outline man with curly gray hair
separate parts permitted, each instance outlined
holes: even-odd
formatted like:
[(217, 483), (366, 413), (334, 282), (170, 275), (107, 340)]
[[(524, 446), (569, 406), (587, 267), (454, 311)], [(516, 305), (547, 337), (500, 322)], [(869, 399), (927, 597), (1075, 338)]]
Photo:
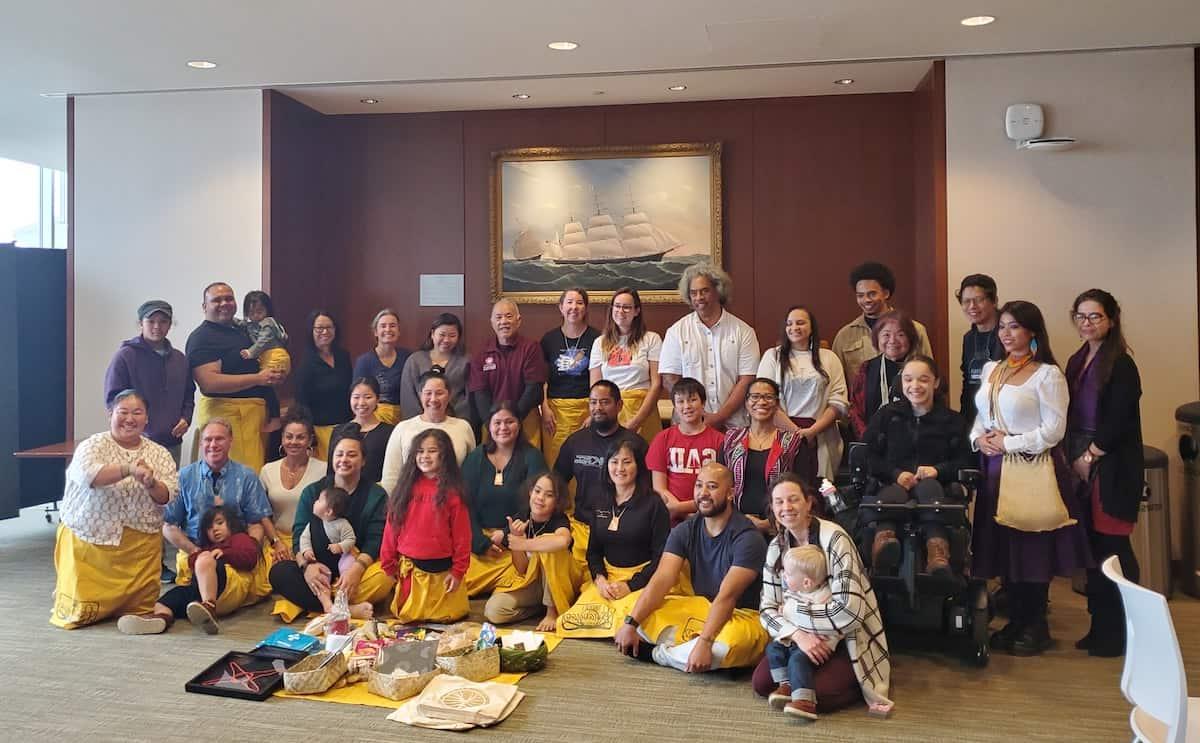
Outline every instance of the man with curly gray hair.
[(707, 393), (705, 423), (720, 430), (728, 425), (747, 425), (744, 402), (747, 389), (757, 373), (759, 346), (754, 330), (746, 323), (724, 309), (732, 295), (732, 281), (725, 271), (709, 263), (690, 265), (681, 278), (679, 289), (682, 298), (694, 311), (673, 324), (666, 332), (658, 368), (668, 394), (680, 378), (689, 377), (699, 380)]

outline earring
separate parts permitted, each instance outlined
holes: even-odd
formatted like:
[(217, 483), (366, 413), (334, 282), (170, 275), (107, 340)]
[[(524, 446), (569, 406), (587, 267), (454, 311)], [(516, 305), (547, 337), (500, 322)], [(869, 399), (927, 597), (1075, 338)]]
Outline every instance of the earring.
[(279, 447), (278, 451), (281, 458), (286, 456), (282, 443)]
[(809, 348), (810, 352), (816, 351), (815, 350), (815, 337), (814, 337), (810, 335)]
[(1036, 355), (1038, 347), (1036, 337), (1030, 341), (1030, 350), (1031, 354)]

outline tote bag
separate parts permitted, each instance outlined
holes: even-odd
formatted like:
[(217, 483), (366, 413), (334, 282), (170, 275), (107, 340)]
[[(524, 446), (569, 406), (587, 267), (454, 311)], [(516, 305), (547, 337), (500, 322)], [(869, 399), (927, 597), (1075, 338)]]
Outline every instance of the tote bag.
[[(997, 508), (994, 518), (997, 523), (1023, 532), (1047, 532), (1077, 523), (1069, 514), (1064, 503), (1057, 479), (1051, 449), (1037, 454), (1011, 452), (1004, 454), (999, 483)], [(1004, 383), (994, 384), (990, 395), (993, 417), (1001, 430), (1008, 430), (999, 408), (999, 392)]]

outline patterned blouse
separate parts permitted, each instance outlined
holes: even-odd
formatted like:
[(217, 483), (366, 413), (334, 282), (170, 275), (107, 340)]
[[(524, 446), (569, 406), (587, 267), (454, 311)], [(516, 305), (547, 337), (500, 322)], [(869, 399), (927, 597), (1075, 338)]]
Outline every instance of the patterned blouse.
[(116, 546), (120, 544), (124, 527), (146, 533), (158, 533), (162, 529), (164, 506), (155, 503), (147, 490), (132, 475), (104, 487), (93, 487), (92, 482), (102, 468), (108, 465), (132, 465), (143, 459), (168, 490), (169, 500), (177, 497), (179, 488), (176, 466), (168, 450), (142, 436), (137, 448), (127, 449), (118, 444), (109, 431), (90, 436), (79, 445), (67, 470), (62, 506), (61, 520), (80, 540), (99, 545)]

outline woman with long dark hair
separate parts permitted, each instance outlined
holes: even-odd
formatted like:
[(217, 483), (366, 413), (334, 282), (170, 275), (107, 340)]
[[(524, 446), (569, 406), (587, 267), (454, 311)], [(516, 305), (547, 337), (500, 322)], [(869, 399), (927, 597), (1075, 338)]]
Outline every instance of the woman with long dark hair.
[(991, 648), (1019, 655), (1039, 655), (1052, 644), (1046, 617), (1049, 583), (1054, 576), (1069, 576), (1077, 569), (1092, 565), (1077, 499), (1066, 496), (1074, 491), (1061, 444), (1065, 434), (1069, 401), (1067, 382), (1056, 364), (1041, 311), (1033, 303), (1017, 300), (1006, 303), (1000, 310), (999, 337), (1006, 351), (1005, 359), (985, 365), (976, 402), (978, 413), (970, 435), (973, 447), (983, 454), (984, 481), (975, 508), (972, 573), (978, 577), (1004, 579), (1010, 599), (1010, 622), (991, 637)]
[(758, 369), (758, 376), (775, 380), (781, 391), (777, 421), (782, 429), (799, 433), (804, 441), (797, 455), (797, 472), (807, 481), (815, 484), (818, 477), (833, 478), (840, 463), (842, 454), (842, 437), (836, 425), (838, 418), (847, 415), (849, 403), (846, 381), (840, 360), (832, 351), (821, 347), (817, 319), (810, 309), (802, 305), (794, 305), (788, 309), (781, 327), (778, 345), (764, 353)]
[(591, 579), (572, 608), (559, 617), (559, 632), (568, 637), (611, 638), (656, 570), (670, 529), (670, 516), (662, 500), (653, 490), (642, 448), (634, 445), (635, 439), (622, 439), (613, 444), (607, 452), (601, 478), (603, 494), (593, 514), (587, 548), (587, 564)]
[(327, 461), (330, 450), (330, 441), (334, 427), (350, 420), (351, 414), (347, 401), (347, 393), (351, 386), (352, 364), (349, 354), (339, 345), (337, 321), (328, 310), (316, 309), (309, 315), (308, 324), (310, 332), (306, 334), (307, 350), (295, 373), (295, 402), (309, 409), (315, 432), (314, 457)]
[(402, 468), (397, 486), (389, 499), (380, 560), (384, 572), (399, 581), (391, 607), (396, 619), (403, 624), (421, 621), (449, 622), (461, 619), (469, 613), (468, 597), (463, 581), (470, 562), (471, 533), (469, 511), (464, 498), (461, 474), (450, 438), (443, 430), (432, 428), (419, 433), (412, 442), (412, 449)]
[(468, 454), (462, 466), (466, 494), (469, 501), (472, 524), (472, 551), (471, 564), (465, 579), (468, 595), (473, 596), (495, 589), (511, 568), (513, 559), (503, 540), (507, 519), (517, 515), (521, 508), (521, 487), (530, 476), (547, 470), (542, 452), (528, 443), (522, 431), (515, 404), (511, 401), (500, 401), (492, 407), (487, 421), (488, 441)]
[[(1139, 401), (1142, 391), (1139, 373), (1123, 334), (1120, 305), (1110, 292), (1091, 288), (1076, 297), (1070, 314), (1084, 343), (1067, 363), (1066, 372), (1071, 398), (1067, 421), (1068, 458), (1078, 479), (1077, 493), (1088, 514), (1088, 538), (1096, 564), (1111, 555), (1118, 556), (1124, 576), (1137, 583), (1140, 570), (1129, 539), (1138, 515), (1143, 488), (1144, 468)], [(1091, 626), (1087, 635), (1076, 643), (1076, 648), (1088, 650), (1089, 655), (1109, 657), (1123, 654), (1125, 643), (1124, 611), (1117, 587), (1094, 567), (1088, 571), (1087, 592)]]

